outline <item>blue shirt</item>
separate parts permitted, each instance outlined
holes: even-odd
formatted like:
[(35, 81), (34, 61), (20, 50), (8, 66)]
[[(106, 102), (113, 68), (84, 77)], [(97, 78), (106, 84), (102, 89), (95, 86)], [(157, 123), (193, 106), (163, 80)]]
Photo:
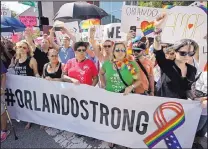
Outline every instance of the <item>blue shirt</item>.
[(59, 51), (59, 56), (60, 62), (66, 64), (68, 60), (73, 59), (71, 58), (75, 58), (75, 54), (73, 49), (71, 47), (67, 48), (61, 47)]

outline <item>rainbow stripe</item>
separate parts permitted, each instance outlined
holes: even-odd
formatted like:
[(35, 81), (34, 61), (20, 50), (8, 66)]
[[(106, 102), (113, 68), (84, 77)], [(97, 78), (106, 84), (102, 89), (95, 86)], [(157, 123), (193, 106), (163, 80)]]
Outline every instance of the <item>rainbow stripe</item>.
[(145, 36), (152, 33), (153, 31), (154, 33), (155, 26), (154, 28), (154, 23), (152, 22), (149, 23), (148, 21), (143, 21), (141, 24), (141, 29), (144, 35)]
[(89, 20), (84, 20), (80, 22), (79, 26), (81, 27), (79, 28), (86, 30), (84, 29), (89, 29), (91, 26), (96, 25), (100, 25), (100, 20), (98, 19), (87, 19)]
[(173, 5), (162, 5), (162, 8), (165, 9), (170, 9), (174, 7)]
[(201, 5), (197, 7), (201, 8), (207, 15), (207, 6), (203, 5)]
[(165, 138), (169, 135), (175, 130), (182, 125), (185, 121), (185, 117), (184, 113), (182, 114), (177, 116), (169, 122), (164, 127), (157, 130), (152, 134), (146, 138), (145, 139), (144, 141), (146, 145), (150, 148), (152, 148), (159, 142)]

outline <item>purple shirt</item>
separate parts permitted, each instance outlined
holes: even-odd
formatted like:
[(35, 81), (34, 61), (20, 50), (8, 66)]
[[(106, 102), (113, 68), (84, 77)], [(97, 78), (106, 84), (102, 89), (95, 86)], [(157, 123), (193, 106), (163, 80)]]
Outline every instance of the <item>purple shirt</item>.
[(7, 70), (1, 60), (1, 66), (0, 64), (1, 70), (1, 75), (7, 73)]

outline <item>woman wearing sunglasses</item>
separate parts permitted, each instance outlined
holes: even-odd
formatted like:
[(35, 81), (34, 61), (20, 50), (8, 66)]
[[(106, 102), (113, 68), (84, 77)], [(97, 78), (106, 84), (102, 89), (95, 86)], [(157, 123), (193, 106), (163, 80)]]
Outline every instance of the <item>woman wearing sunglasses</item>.
[(98, 72), (96, 67), (94, 63), (90, 60), (86, 58), (86, 54), (87, 46), (85, 42), (76, 42), (74, 45), (75, 57), (74, 59), (70, 59), (64, 67), (63, 72), (63, 79), (66, 81), (71, 82), (78, 85), (79, 84), (87, 84), (92, 86), (96, 86), (98, 82)]
[[(21, 41), (16, 44), (16, 59), (15, 59), (13, 64), (14, 70), (16, 75), (27, 76), (33, 76), (40, 77), (38, 73), (37, 63), (35, 58), (33, 58), (33, 52), (31, 48), (26, 41)], [(28, 123), (25, 127), (25, 129), (29, 129), (31, 127), (31, 123)]]
[(48, 55), (49, 63), (45, 64), (43, 70), (43, 78), (47, 79), (48, 80), (59, 81), (61, 80), (62, 72), (62, 64), (63, 63), (59, 62), (58, 57), (58, 51), (54, 49), (50, 49), (48, 53)]
[[(161, 79), (162, 83), (161, 90), (161, 96), (164, 97), (187, 99), (189, 98), (194, 100), (196, 98), (195, 97), (192, 91), (191, 93), (191, 88), (192, 84), (196, 81), (195, 77), (197, 71), (195, 67), (187, 63), (189, 59), (189, 58), (194, 56), (196, 51), (199, 47), (197, 43), (194, 41), (190, 39), (183, 39), (178, 42), (177, 42), (172, 46), (168, 48), (175, 50), (175, 59), (173, 60), (169, 60), (165, 58), (165, 55), (161, 47), (161, 38), (160, 34), (162, 31), (161, 25), (162, 27), (163, 23), (167, 16), (164, 12), (161, 16), (156, 19), (155, 23), (154, 23), (156, 28), (155, 31), (155, 35), (154, 48), (157, 62), (161, 69), (163, 73), (163, 75)], [(201, 102), (207, 99), (206, 96), (205, 98), (200, 98)]]

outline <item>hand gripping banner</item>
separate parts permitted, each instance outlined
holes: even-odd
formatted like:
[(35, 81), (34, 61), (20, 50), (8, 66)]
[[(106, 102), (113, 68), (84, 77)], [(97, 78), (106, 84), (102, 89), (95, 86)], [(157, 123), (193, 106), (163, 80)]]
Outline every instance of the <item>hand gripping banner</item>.
[[(174, 133), (174, 131), (182, 125), (185, 121), (185, 114), (183, 108), (181, 104), (176, 102), (168, 102), (161, 104), (156, 110), (154, 114), (154, 121), (159, 129), (144, 139), (144, 143), (151, 149), (152, 148), (162, 140), (164, 140), (168, 148), (169, 149), (182, 149), (182, 148)], [(168, 123), (164, 116), (164, 110), (171, 110), (175, 112), (176, 114), (176, 116), (171, 119)]]

